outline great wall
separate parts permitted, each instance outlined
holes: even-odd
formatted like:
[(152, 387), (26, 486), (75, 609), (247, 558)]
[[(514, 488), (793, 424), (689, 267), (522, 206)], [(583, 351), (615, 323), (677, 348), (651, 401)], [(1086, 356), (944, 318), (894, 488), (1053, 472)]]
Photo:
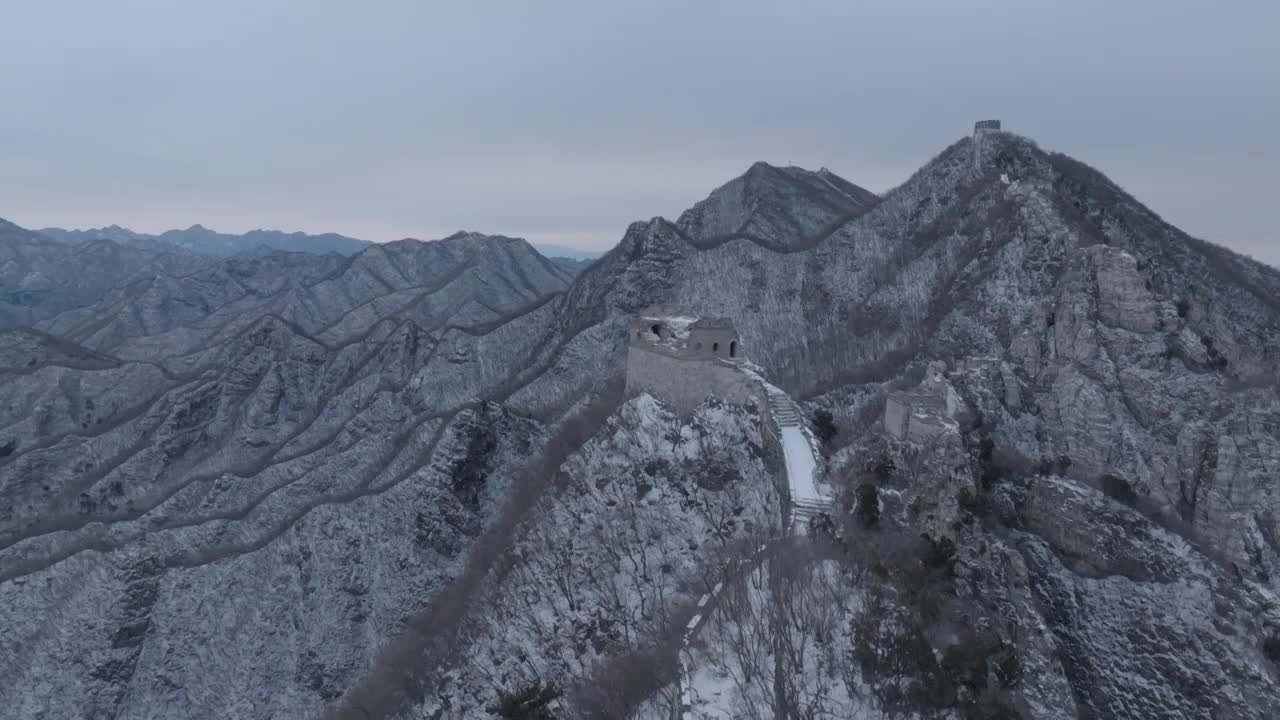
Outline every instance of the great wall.
[(769, 558), (772, 547), (814, 531), (832, 511), (833, 497), (813, 433), (803, 423), (800, 407), (788, 394), (765, 379), (763, 370), (746, 359), (743, 345), (730, 318), (706, 316), (680, 305), (655, 305), (643, 310), (630, 322), (626, 377), (626, 394), (647, 393), (668, 404), (676, 413), (688, 413), (710, 395), (728, 402), (755, 405), (762, 419), (762, 436), (783, 463), (776, 489), (782, 499), (780, 521), (787, 534), (759, 545), (753, 553), (724, 569), (724, 579), (701, 596), (681, 635), (672, 717), (676, 720), (688, 718), (692, 707), (689, 678), (693, 665), (689, 647), (714, 610), (719, 594), (726, 584), (756, 569)]

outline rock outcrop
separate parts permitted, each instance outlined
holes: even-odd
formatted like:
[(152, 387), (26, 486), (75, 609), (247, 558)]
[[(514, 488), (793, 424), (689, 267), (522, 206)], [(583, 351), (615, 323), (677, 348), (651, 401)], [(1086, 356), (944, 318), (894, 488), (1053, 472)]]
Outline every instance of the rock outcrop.
[(1150, 332), (1156, 329), (1158, 321), (1156, 304), (1149, 287), (1151, 281), (1139, 272), (1137, 259), (1126, 251), (1108, 246), (1094, 246), (1087, 249), (1089, 260), (1093, 268), (1098, 290), (1100, 318), (1109, 325), (1136, 332)]

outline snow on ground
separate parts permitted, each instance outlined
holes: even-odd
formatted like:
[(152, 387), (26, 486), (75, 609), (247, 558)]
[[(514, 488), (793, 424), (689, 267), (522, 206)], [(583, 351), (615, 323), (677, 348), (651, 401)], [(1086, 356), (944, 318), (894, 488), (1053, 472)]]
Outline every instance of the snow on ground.
[[(740, 702), (737, 682), (735, 681), (735, 672), (721, 667), (705, 665), (693, 670), (689, 677), (689, 694), (694, 708), (693, 717), (709, 720), (716, 719), (732, 720), (740, 716), (734, 702)], [(741, 676), (741, 671), (737, 670), (736, 676)]]
[[(801, 553), (780, 557), (726, 583), (721, 600), (688, 652), (690, 720), (766, 720), (775, 716), (775, 674), (781, 662), (782, 680), (795, 717), (867, 719), (884, 717), (852, 658), (854, 638), (849, 633), (864, 606), (856, 577), (831, 560), (816, 560)], [(775, 657), (776, 649), (783, 648), (782, 658)], [(771, 572), (778, 572), (780, 577), (770, 579)]]
[(781, 436), (793, 502), (799, 500), (824, 501), (825, 497), (819, 492), (816, 483), (816, 462), (811, 447), (801, 428), (794, 427), (783, 427)]
[(689, 335), (689, 327), (701, 318), (693, 316), (668, 316), (654, 317), (646, 316), (641, 319), (648, 321), (661, 322), (670, 329), (673, 336), (680, 339), (687, 339)]
[[(781, 427), (781, 439), (784, 450), (787, 472), (793, 500), (803, 500), (829, 502), (828, 494), (820, 492), (818, 484), (816, 440), (808, 429), (801, 425)], [(784, 391), (764, 379), (763, 370), (760, 366), (745, 360), (737, 363), (739, 371), (761, 384), (769, 395), (778, 395), (790, 398)]]
[(687, 316), (678, 316), (674, 317), (666, 318), (666, 322), (675, 337), (686, 340), (689, 335), (689, 328), (693, 323), (697, 322), (698, 318)]

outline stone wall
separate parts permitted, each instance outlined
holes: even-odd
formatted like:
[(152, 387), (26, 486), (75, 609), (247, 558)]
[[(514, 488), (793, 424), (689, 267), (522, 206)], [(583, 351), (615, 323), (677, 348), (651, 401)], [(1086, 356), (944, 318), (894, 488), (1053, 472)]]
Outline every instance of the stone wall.
[(901, 440), (905, 439), (907, 435), (907, 425), (911, 410), (909, 405), (903, 397), (896, 393), (890, 395), (886, 400), (884, 415), (884, 425), (889, 434), (896, 439)]
[[(691, 335), (691, 340), (694, 344), (697, 351), (705, 352), (708, 357), (730, 358), (730, 344), (739, 342), (736, 331), (732, 328), (696, 328)], [(737, 348), (736, 357), (742, 358), (741, 348)]]
[(627, 357), (626, 388), (628, 394), (646, 392), (667, 403), (678, 415), (688, 413), (710, 395), (725, 401), (742, 404), (754, 403), (762, 413), (767, 412), (767, 398), (763, 387), (741, 372), (716, 360), (695, 360), (675, 358), (632, 345)]
[(886, 399), (883, 422), (886, 430), (894, 439), (926, 444), (939, 434), (956, 425), (954, 418), (958, 411), (960, 400), (953, 388), (940, 377), (925, 379), (916, 390), (892, 392)]
[[(687, 329), (681, 337), (676, 337), (668, 325), (662, 321), (645, 318), (631, 322), (629, 329), (629, 345), (672, 357), (690, 359), (740, 358), (744, 356), (741, 342), (733, 326), (713, 327), (693, 325)], [(659, 326), (659, 335), (652, 331), (653, 326)]]

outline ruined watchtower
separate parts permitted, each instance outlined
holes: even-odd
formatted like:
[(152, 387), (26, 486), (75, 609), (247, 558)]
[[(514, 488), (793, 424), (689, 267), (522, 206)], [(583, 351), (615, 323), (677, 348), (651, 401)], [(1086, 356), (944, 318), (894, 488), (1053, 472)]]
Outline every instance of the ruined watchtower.
[(679, 413), (689, 412), (710, 394), (732, 402), (760, 402), (759, 391), (749, 379), (734, 367), (734, 363), (743, 359), (743, 349), (732, 319), (704, 315), (684, 305), (656, 305), (643, 309), (630, 321), (628, 331), (629, 341), (626, 378), (628, 392), (646, 392), (666, 402)]
[(739, 357), (739, 339), (731, 319), (723, 317), (710, 317), (702, 315), (685, 306), (677, 305), (654, 305), (642, 310), (630, 323), (630, 344), (632, 348), (640, 348), (670, 357), (690, 360), (735, 359)]
[(1001, 121), (997, 119), (975, 121), (973, 139), (973, 159), (975, 171), (981, 172), (983, 141), (985, 137), (993, 133), (1001, 132)]
[(918, 386), (913, 389), (893, 391), (887, 398), (884, 413), (885, 430), (894, 438), (923, 444), (949, 428), (957, 428), (955, 418), (963, 402), (943, 374), (946, 365), (938, 362), (930, 363), (926, 376)]
[(992, 119), (988, 120), (982, 120), (975, 122), (974, 131), (975, 136), (992, 132), (997, 132), (1001, 131), (1001, 121), (998, 119)]

